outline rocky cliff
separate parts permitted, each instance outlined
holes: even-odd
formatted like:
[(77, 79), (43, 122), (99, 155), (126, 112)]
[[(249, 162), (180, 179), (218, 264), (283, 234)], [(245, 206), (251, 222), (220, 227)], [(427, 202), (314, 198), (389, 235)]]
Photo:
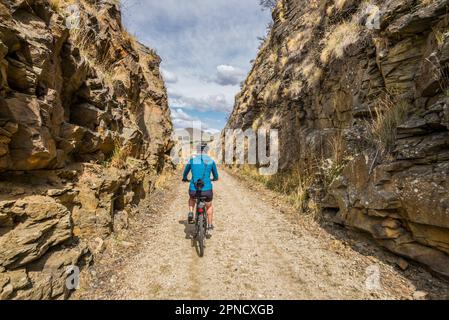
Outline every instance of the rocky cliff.
[(313, 183), (307, 186), (307, 200), (315, 201), (324, 215), (335, 222), (370, 233), (381, 245), (400, 255), (417, 261), (444, 275), (449, 276), (449, 48), (448, 16), (449, 0), (384, 0), (374, 1), (330, 0), (324, 1), (280, 0), (273, 14), (274, 24), (255, 61), (254, 66), (236, 100), (236, 104), (227, 128), (274, 128), (280, 130), (281, 167), (286, 171), (299, 166), (302, 178), (313, 172)]
[(150, 49), (138, 43), (122, 26), (120, 9), (116, 1), (85, 0), (81, 1), (49, 0), (0, 0), (0, 299), (21, 298), (50, 299), (67, 297), (69, 291), (65, 285), (67, 267), (73, 265), (81, 267), (92, 260), (92, 256), (104, 239), (114, 231), (124, 228), (136, 204), (152, 190), (157, 176), (166, 166), (171, 145), (170, 136), (172, 129), (165, 86), (159, 71), (160, 58)]

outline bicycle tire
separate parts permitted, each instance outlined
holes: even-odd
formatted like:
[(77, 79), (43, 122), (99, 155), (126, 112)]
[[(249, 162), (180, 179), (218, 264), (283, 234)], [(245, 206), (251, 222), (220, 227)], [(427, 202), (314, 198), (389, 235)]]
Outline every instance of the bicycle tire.
[(202, 214), (198, 216), (198, 233), (197, 240), (198, 242), (199, 256), (202, 257), (204, 256), (205, 240), (205, 233), (206, 231), (204, 227), (204, 217)]

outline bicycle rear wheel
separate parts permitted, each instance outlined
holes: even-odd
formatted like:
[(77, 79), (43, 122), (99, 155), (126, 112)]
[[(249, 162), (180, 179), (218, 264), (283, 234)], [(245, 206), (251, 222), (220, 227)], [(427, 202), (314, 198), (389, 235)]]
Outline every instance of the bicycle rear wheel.
[(205, 240), (205, 233), (206, 231), (204, 225), (204, 214), (203, 216), (202, 214), (198, 216), (198, 233), (197, 237), (199, 253), (199, 256), (202, 257), (204, 256)]

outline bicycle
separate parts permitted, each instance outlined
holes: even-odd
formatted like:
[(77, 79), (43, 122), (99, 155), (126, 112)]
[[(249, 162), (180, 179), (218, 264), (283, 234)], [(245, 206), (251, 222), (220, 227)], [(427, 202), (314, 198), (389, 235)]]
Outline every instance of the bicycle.
[(195, 227), (195, 232), (194, 237), (198, 244), (198, 253), (200, 257), (204, 257), (205, 243), (207, 235), (208, 223), (207, 213), (206, 202), (207, 197), (201, 196), (201, 192), (203, 187), (202, 184), (197, 182), (196, 188), (197, 188), (196, 194), (195, 196), (196, 202)]
[(206, 204), (206, 197), (200, 197), (201, 190), (197, 190), (197, 194), (196, 198), (197, 202), (196, 207), (195, 228), (196, 232), (194, 237), (197, 240), (199, 249), (199, 256), (202, 257), (204, 256), (205, 243), (206, 239), (206, 233), (208, 228), (208, 224)]

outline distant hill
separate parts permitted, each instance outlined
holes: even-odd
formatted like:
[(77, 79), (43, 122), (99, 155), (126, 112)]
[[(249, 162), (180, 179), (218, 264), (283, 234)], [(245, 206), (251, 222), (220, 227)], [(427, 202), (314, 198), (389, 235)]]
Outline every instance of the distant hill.
[[(216, 135), (205, 131), (201, 131), (201, 138), (197, 140), (197, 137), (194, 137), (194, 129), (192, 128), (188, 128), (182, 129), (175, 129), (174, 132), (175, 136), (180, 137), (188, 137), (189, 140), (195, 142), (201, 141), (208, 142), (213, 141)], [(196, 134), (199, 136), (197, 132)]]

